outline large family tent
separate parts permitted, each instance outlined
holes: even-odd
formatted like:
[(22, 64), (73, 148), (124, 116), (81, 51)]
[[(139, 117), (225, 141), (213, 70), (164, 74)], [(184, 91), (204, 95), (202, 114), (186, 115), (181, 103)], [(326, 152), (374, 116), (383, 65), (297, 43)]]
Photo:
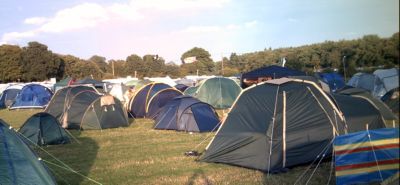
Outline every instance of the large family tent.
[(320, 73), (316, 74), (322, 81), (328, 84), (331, 91), (334, 92), (339, 89), (343, 88), (345, 85), (345, 83), (343, 77), (339, 74), (335, 72), (331, 72), (333, 73)]
[[(363, 89), (357, 88), (347, 88), (340, 90), (336, 93), (346, 95), (363, 99), (369, 102), (370, 106), (365, 107), (354, 102), (353, 103), (349, 102), (349, 112), (354, 113), (358, 112), (362, 114), (372, 116), (372, 114), (368, 114), (367, 111), (362, 110), (365, 109), (372, 109), (370, 108), (366, 108), (371, 106), (371, 105), (377, 109), (382, 117), (383, 117), (385, 124), (389, 126), (389, 125), (398, 124), (399, 120), (397, 119), (399, 119), (384, 102), (381, 101), (381, 100), (374, 97), (367, 91)], [(346, 115), (346, 111), (342, 110)], [(347, 122), (348, 120), (346, 116)]]
[(331, 99), (327, 96), (319, 86), (313, 82), (304, 80), (285, 78), (271, 80), (245, 89), (238, 98), (215, 136), (207, 147), (205, 152), (199, 160), (209, 162), (223, 163), (261, 170), (271, 172), (276, 172), (288, 167), (311, 162), (324, 153), (327, 154), (332, 151), (330, 146), (335, 136), (346, 132), (346, 126), (342, 114)]
[[(386, 76), (388, 75), (382, 72), (387, 72), (385, 71), (378, 71), (377, 69), (377, 74), (359, 73), (357, 73), (348, 81), (347, 85), (368, 90), (374, 97), (380, 98), (386, 94), (389, 91), (397, 87), (399, 82), (398, 79), (398, 72), (397, 70), (397, 75), (392, 76)], [(391, 75), (393, 75), (390, 72), (393, 70), (389, 70), (391, 71), (386, 71)]]
[(122, 104), (118, 99), (110, 95), (106, 95), (99, 97), (91, 103), (83, 113), (82, 119), (80, 124), (80, 128), (85, 130), (94, 129), (105, 129), (110, 128), (125, 127), (129, 126), (129, 123), (127, 113)]
[(10, 106), (10, 109), (41, 108), (45, 108), (51, 99), (53, 94), (51, 90), (44, 86), (37, 84), (26, 84), (21, 90), (15, 99), (14, 103)]
[(4, 121), (0, 119), (0, 184), (10, 184), (14, 185), (21, 184), (41, 184), (52, 185), (57, 183), (43, 162), (36, 155), (22, 139), (20, 135), (8, 126)]
[(136, 118), (142, 118), (146, 116), (146, 108), (150, 99), (158, 92), (164, 89), (171, 88), (173, 87), (163, 83), (153, 82), (144, 86), (137, 90), (136, 94), (129, 100), (128, 108), (131, 115)]
[(399, 174), (399, 130), (395, 129), (385, 128), (386, 129), (369, 130), (343, 135), (336, 137), (334, 142), (336, 179), (336, 185), (362, 184), (369, 184), (375, 182), (383, 182), (394, 175)]
[(205, 132), (214, 131), (220, 123), (218, 116), (212, 106), (206, 103), (202, 102), (197, 99), (190, 96), (179, 96), (170, 101), (162, 108), (155, 121), (155, 129), (160, 129), (175, 130), (191, 132)]
[(12, 105), (15, 100), (15, 99), (23, 87), (23, 85), (21, 84), (14, 84), (16, 85), (11, 85), (6, 88), (2, 93), (0, 96), (0, 108), (7, 108)]
[(41, 112), (33, 115), (29, 118), (27, 120), (23, 125), (18, 131), (20, 133), (31, 142), (32, 142), (36, 145), (42, 146), (47, 145), (54, 145), (70, 143), (70, 139), (68, 134), (61, 126), (58, 120), (53, 116), (45, 112)]
[(191, 95), (196, 98), (211, 105), (215, 108), (219, 109), (223, 109), (230, 108), (238, 95), (239, 95), (242, 89), (240, 87), (234, 80), (228, 78), (220, 77), (215, 77), (213, 78), (205, 79), (194, 88), (196, 88), (194, 93), (186, 94), (184, 95)]
[(169, 89), (165, 89), (161, 90), (155, 94), (153, 96), (149, 101), (147, 105), (146, 106), (146, 117), (150, 118), (154, 118), (159, 112), (162, 107), (175, 97), (183, 95), (180, 91), (174, 88), (167, 88)]
[(55, 92), (64, 87), (69, 86), (74, 84), (75, 80), (74, 78), (70, 77), (66, 77), (65, 79), (61, 80), (58, 82), (54, 84), (53, 89), (54, 87), (54, 92)]
[(240, 84), (242, 88), (246, 88), (254, 84), (271, 79), (275, 79), (284, 77), (295, 76), (302, 76), (306, 75), (304, 72), (284, 67), (276, 66), (277, 65), (273, 65), (265, 67), (264, 67), (253, 70), (246, 73), (243, 73), (241, 76)]
[(77, 95), (84, 92), (90, 92), (97, 93), (98, 95), (98, 91), (92, 86), (88, 85), (77, 85), (75, 86), (68, 86), (61, 89), (56, 92), (49, 103), (45, 110), (45, 112), (49, 113), (55, 117), (61, 122), (63, 121), (62, 119), (64, 114), (67, 110), (67, 109), (71, 102), (74, 98)]

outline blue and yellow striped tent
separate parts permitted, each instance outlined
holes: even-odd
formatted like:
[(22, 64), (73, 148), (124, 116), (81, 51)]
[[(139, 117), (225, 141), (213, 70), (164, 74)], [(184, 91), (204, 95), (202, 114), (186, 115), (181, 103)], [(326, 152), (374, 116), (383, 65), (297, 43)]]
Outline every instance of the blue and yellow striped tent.
[(377, 182), (381, 182), (399, 172), (399, 129), (383, 128), (385, 129), (370, 130), (362, 131), (336, 137), (334, 144), (336, 171), (336, 184), (340, 185), (364, 183)]

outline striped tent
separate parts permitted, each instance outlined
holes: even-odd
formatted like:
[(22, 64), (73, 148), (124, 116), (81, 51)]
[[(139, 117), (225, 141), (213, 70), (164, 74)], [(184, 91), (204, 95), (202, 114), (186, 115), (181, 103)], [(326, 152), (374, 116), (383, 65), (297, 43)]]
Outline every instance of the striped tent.
[(336, 184), (338, 185), (355, 184), (377, 182), (381, 182), (399, 172), (399, 129), (383, 128), (385, 129), (370, 130), (362, 131), (336, 137), (334, 144), (336, 171)]

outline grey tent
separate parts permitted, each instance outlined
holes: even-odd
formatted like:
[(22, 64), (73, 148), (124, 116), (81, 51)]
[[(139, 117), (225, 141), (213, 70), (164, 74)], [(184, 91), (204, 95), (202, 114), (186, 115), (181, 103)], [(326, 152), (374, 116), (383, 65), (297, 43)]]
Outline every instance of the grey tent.
[(333, 102), (323, 91), (318, 85), (310, 81), (296, 79), (282, 78), (264, 82), (250, 87), (244, 90), (234, 103), (227, 117), (223, 122), (219, 130), (206, 149), (205, 153), (200, 158), (201, 161), (210, 162), (223, 163), (272, 172), (281, 170), (285, 168), (313, 161), (321, 154), (328, 154), (332, 151), (330, 146), (336, 135), (342, 134), (346, 131), (344, 119), (341, 113)]
[(13, 184), (11, 185), (26, 184), (39, 184), (52, 185), (57, 183), (45, 165), (36, 155), (29, 147), (19, 135), (19, 134), (12, 129), (4, 121), (0, 119), (0, 184), (4, 185)]
[(41, 112), (33, 115), (29, 118), (27, 120), (23, 125), (18, 131), (20, 133), (25, 136), (28, 140), (36, 144), (41, 146), (46, 145), (54, 145), (70, 143), (70, 139), (67, 133), (61, 126), (59, 122), (56, 118), (49, 114), (45, 112)]

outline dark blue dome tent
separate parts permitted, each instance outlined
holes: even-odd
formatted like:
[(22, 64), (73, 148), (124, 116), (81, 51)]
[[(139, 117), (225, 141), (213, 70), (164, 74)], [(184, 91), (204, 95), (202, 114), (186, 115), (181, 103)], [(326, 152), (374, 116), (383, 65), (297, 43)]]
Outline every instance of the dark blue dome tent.
[(160, 112), (155, 119), (155, 129), (159, 129), (174, 130), (192, 132), (207, 132), (216, 130), (220, 122), (217, 114), (212, 106), (197, 99), (190, 96), (178, 96), (171, 100), (162, 108)]
[(306, 75), (304, 72), (284, 67), (277, 66), (273, 65), (265, 67), (264, 67), (253, 70), (246, 73), (243, 73), (240, 80), (240, 84), (242, 88), (246, 88), (254, 84), (271, 79), (275, 79), (284, 77), (295, 76), (302, 76)]
[(146, 106), (146, 117), (150, 118), (154, 118), (159, 112), (164, 105), (165, 105), (171, 100), (175, 97), (183, 95), (182, 92), (174, 88), (166, 88), (168, 89), (164, 89), (158, 92), (151, 98)]
[(343, 88), (345, 85), (345, 83), (343, 77), (339, 74), (335, 72), (331, 72), (333, 73), (320, 73), (316, 74), (318, 78), (319, 78), (324, 82), (328, 84), (331, 91), (334, 92), (339, 89)]
[(26, 84), (21, 90), (17, 96), (14, 103), (11, 105), (10, 109), (22, 109), (41, 108), (45, 108), (51, 99), (53, 94), (51, 90), (46, 87), (39, 84)]

